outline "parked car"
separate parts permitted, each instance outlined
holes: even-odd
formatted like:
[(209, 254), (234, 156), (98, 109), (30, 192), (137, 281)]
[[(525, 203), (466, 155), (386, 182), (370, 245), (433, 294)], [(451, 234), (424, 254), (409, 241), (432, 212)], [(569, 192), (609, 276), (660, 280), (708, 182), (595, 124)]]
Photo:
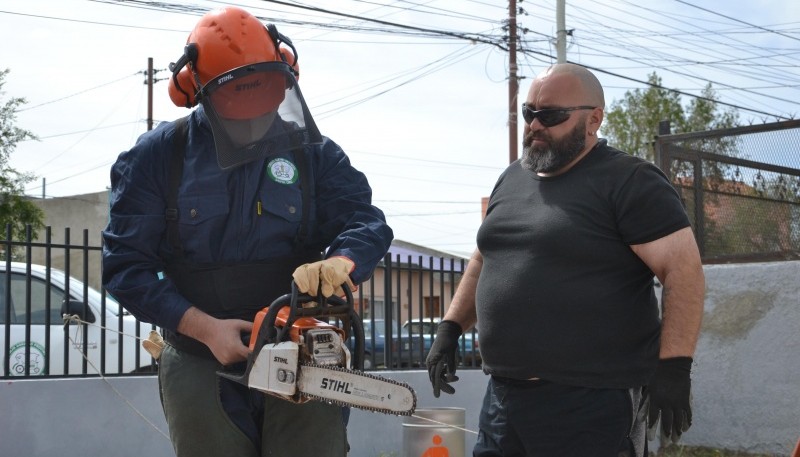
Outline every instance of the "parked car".
[[(386, 320), (381, 318), (371, 319), (363, 319), (363, 326), (365, 337), (365, 351), (364, 370), (373, 370), (378, 368), (387, 366), (386, 339)], [(392, 363), (391, 367), (408, 366), (411, 364), (410, 355), (407, 350), (401, 353), (398, 349), (400, 344), (398, 337), (394, 334), (393, 341), (395, 342)], [(354, 350), (353, 338), (347, 341), (348, 348), (352, 351)], [(397, 332), (397, 328), (393, 328), (393, 333)]]
[[(155, 370), (155, 363), (147, 352), (142, 349), (136, 336), (146, 337), (154, 326), (140, 323), (109, 296), (103, 297), (101, 293), (74, 278), (68, 278), (63, 271), (41, 265), (12, 262), (9, 276), (6, 262), (0, 262), (0, 354), (4, 355), (0, 372), (4, 376), (71, 375), (84, 373), (95, 374), (102, 370), (106, 373), (129, 373)], [(65, 326), (63, 314), (76, 315), (89, 324), (71, 322)]]
[[(433, 343), (441, 317), (424, 317), (407, 321), (403, 324), (399, 338), (401, 350), (400, 360), (410, 359), (413, 365), (422, 365)], [(460, 362), (469, 366), (479, 366), (482, 362), (479, 351), (478, 334), (475, 329), (462, 335), (460, 340), (459, 357)]]
[(374, 319), (374, 326), (372, 319), (363, 319), (363, 325), (365, 337), (365, 350), (364, 369), (367, 370), (375, 369), (377, 366), (384, 365), (385, 361), (385, 323), (384, 319)]

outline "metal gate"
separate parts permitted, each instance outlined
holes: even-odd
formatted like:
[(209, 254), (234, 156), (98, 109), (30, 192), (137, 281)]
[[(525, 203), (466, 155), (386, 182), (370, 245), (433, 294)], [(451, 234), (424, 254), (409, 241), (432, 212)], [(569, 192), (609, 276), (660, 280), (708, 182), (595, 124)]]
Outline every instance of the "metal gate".
[(655, 143), (656, 164), (666, 173), (680, 194), (691, 220), (704, 263), (746, 262), (800, 259), (800, 119), (712, 131), (659, 135)]

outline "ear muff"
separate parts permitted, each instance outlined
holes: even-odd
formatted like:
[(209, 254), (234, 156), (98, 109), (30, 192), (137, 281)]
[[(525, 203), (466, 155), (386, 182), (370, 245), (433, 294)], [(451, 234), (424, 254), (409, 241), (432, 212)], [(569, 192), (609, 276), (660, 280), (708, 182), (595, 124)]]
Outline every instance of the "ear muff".
[(168, 91), (170, 98), (176, 106), (190, 108), (196, 105), (197, 101), (195, 95), (198, 89), (195, 85), (193, 76), (188, 65), (195, 65), (197, 60), (198, 53), (196, 44), (190, 43), (185, 46), (183, 55), (175, 62), (169, 64), (169, 68), (172, 72), (172, 78), (169, 79)]
[(197, 103), (195, 96), (196, 89), (194, 83), (193, 78), (188, 68), (184, 67), (177, 75), (173, 74), (173, 77), (169, 80), (168, 91), (170, 98), (176, 106), (190, 108), (194, 107)]

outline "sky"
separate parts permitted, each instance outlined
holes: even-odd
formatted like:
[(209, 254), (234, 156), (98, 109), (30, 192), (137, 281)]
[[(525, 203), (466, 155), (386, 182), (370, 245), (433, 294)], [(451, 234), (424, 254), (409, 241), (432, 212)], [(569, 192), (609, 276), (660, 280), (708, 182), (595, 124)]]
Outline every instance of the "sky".
[[(0, 103), (17, 96), (27, 99), (17, 112), (16, 126), (34, 132), (40, 140), (19, 143), (10, 158), (11, 167), (37, 176), (26, 188), (27, 195), (46, 198), (74, 196), (109, 189), (109, 171), (118, 154), (130, 148), (147, 127), (148, 98), (144, 72), (151, 57), (156, 68), (152, 110), (155, 122), (173, 120), (189, 112), (172, 104), (167, 94), (168, 64), (179, 57), (189, 33), (203, 12), (228, 4), (240, 5), (291, 38), (299, 52), (300, 87), (322, 133), (338, 143), (371, 182), (374, 203), (384, 211), (397, 239), (467, 256), (475, 248), (475, 236), (481, 220), (481, 202), (509, 162), (509, 51), (503, 38), (508, 17), (507, 0), (301, 0), (220, 2), (216, 1), (82, 0), (0, 0), (0, 70), (9, 69)], [(631, 90), (645, 90), (649, 73), (657, 73), (665, 87), (679, 90), (686, 105), (710, 82), (725, 109), (736, 109), (742, 124), (771, 122), (800, 116), (800, 2), (789, 0), (690, 0), (566, 0), (567, 60), (592, 68), (605, 88), (607, 109)], [(556, 61), (556, 0), (526, 0), (518, 4), (519, 50), (518, 54), (519, 102), (523, 102), (532, 78)], [(520, 145), (523, 125), (517, 126), (516, 141)]]

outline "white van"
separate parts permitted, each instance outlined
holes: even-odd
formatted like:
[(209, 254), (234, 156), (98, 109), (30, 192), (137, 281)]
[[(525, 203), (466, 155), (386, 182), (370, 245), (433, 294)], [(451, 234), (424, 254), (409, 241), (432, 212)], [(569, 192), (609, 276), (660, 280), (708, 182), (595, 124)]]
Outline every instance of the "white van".
[[(137, 335), (137, 320), (108, 295), (104, 299), (98, 291), (73, 278), (67, 279), (63, 271), (40, 265), (12, 262), (9, 276), (7, 269), (8, 263), (0, 260), (0, 352), (3, 356), (0, 373), (3, 377), (28, 376), (97, 375), (99, 369), (105, 374), (117, 374), (154, 371), (156, 366), (149, 354), (141, 348)], [(80, 316), (87, 324), (72, 322), (65, 326), (62, 315), (66, 314)], [(138, 322), (138, 337), (146, 338), (153, 326)], [(87, 361), (84, 362), (84, 346)]]

